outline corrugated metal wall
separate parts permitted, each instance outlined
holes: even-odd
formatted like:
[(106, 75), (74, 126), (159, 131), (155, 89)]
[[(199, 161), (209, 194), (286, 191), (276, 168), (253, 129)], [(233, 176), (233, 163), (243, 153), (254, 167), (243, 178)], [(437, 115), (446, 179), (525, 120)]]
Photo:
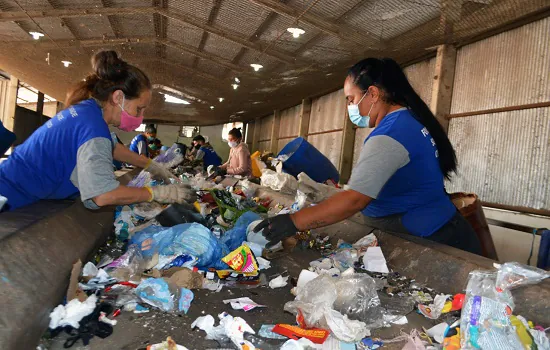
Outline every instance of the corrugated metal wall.
[[(534, 108), (525, 110), (486, 114), (450, 119), (449, 136), (456, 148), (459, 165), (459, 174), (448, 186), (449, 191), (467, 191), (477, 193), (483, 201), (504, 205), (527, 207), (538, 209), (550, 209), (550, 108)], [(550, 101), (550, 18), (541, 20), (464, 47), (458, 51), (451, 114)]]
[[(339, 90), (312, 100), (312, 104), (309, 128), (309, 133), (314, 135), (308, 135), (308, 142), (314, 146), (330, 160), (337, 168), (339, 167), (340, 155), (342, 144), (343, 129), (344, 123), (346, 104), (343, 89)], [(333, 131), (329, 133), (314, 134), (327, 131)]]
[(274, 118), (274, 115), (271, 115), (260, 119), (260, 135), (258, 145), (258, 150), (263, 151), (269, 151), (271, 143), (271, 134), (272, 126)]
[(280, 119), (280, 123), (278, 145), (278, 151), (282, 150), (283, 147), (289, 142), (298, 137), (299, 131), (299, 118), (301, 105), (298, 105), (281, 111)]
[[(406, 67), (403, 70), (412, 86), (419, 95), (426, 103), (429, 107), (432, 96), (433, 83), (435, 64), (435, 56), (434, 58), (419, 62)], [(353, 161), (354, 166), (357, 161), (365, 139), (373, 129), (367, 128), (358, 128), (356, 131), (354, 148)]]

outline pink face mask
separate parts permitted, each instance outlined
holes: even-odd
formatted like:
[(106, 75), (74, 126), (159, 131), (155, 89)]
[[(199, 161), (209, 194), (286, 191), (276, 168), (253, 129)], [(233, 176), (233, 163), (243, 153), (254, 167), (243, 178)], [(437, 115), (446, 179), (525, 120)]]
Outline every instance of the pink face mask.
[(121, 130), (129, 132), (129, 131), (133, 131), (139, 127), (142, 124), (143, 120), (143, 115), (139, 117), (132, 116), (132, 115), (127, 112), (124, 108), (125, 97), (123, 95), (123, 100), (122, 105), (118, 105), (122, 109), (121, 116), (120, 125), (117, 127)]

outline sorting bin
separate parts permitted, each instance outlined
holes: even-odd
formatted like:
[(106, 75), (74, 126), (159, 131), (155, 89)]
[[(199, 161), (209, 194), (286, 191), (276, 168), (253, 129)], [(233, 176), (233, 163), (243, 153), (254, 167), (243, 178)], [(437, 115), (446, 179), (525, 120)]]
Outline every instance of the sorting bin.
[(305, 173), (311, 178), (317, 182), (322, 183), (330, 179), (337, 183), (339, 180), (339, 174), (332, 162), (302, 137), (299, 137), (288, 143), (277, 155), (289, 155), (289, 158), (283, 162), (283, 170), (291, 175), (296, 176), (303, 171)]

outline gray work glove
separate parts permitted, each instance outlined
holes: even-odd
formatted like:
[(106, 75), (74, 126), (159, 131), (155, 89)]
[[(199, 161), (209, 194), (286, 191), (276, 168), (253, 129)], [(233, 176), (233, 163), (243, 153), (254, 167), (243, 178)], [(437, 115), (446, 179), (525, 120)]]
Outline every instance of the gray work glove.
[(171, 183), (170, 179), (174, 179), (175, 181), (179, 181), (177, 177), (168, 169), (157, 162), (153, 160), (151, 160), (144, 170), (148, 171), (152, 176), (155, 179), (164, 181), (165, 184), (171, 184)]
[(189, 185), (177, 184), (173, 184), (171, 185), (162, 185), (156, 186), (151, 188), (152, 196), (151, 201), (154, 201), (165, 204), (170, 204), (175, 203), (182, 204), (186, 202), (190, 203), (194, 203), (197, 199), (196, 191), (192, 189)]

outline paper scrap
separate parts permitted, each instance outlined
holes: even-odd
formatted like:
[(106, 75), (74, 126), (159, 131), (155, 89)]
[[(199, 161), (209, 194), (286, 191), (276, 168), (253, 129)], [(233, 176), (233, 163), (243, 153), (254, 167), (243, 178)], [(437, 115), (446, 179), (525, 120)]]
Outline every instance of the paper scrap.
[(269, 283), (269, 287), (272, 289), (284, 287), (287, 285), (289, 276), (284, 277), (282, 276), (278, 276), (270, 281)]
[(366, 252), (363, 258), (363, 262), (364, 266), (367, 271), (382, 273), (389, 273), (388, 266), (387, 268), (386, 260), (380, 247), (376, 246), (377, 247), (368, 247)]
[(443, 322), (431, 328), (426, 331), (426, 334), (431, 337), (437, 342), (441, 344), (442, 343), (443, 343), (445, 331), (446, 331), (448, 327), (447, 323)]
[(239, 298), (223, 300), (224, 304), (231, 304), (232, 308), (236, 310), (240, 310), (249, 311), (257, 307), (265, 307), (265, 305), (262, 305), (258, 304), (248, 297), (242, 297), (240, 298)]

